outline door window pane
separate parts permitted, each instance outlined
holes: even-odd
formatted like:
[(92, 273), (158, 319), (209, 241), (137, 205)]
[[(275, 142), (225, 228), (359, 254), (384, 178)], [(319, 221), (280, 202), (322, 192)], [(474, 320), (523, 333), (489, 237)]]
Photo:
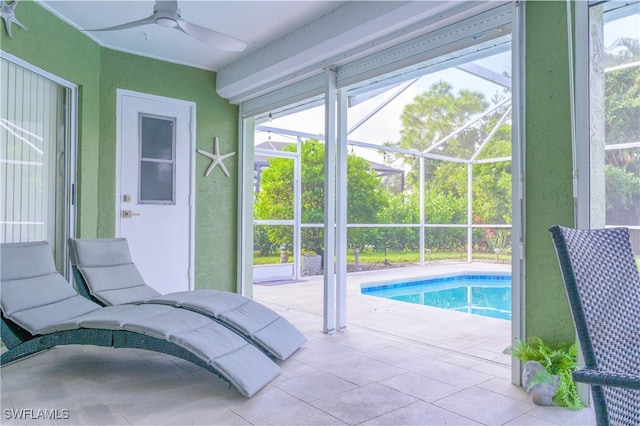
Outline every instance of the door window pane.
[(141, 192), (140, 196), (141, 200), (157, 202), (164, 201), (173, 201), (173, 165), (169, 163), (155, 162), (146, 161), (141, 163)]
[(139, 122), (140, 136), (140, 150), (139, 203), (144, 204), (174, 204), (175, 184), (175, 118), (154, 116), (141, 114)]
[(173, 148), (174, 120), (147, 116), (141, 116), (141, 125), (142, 129), (141, 134), (142, 139), (141, 144), (143, 158), (152, 159), (173, 160)]

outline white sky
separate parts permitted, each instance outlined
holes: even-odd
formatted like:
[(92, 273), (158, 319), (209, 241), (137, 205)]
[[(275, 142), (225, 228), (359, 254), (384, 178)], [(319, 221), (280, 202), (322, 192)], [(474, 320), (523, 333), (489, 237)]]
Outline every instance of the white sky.
[[(420, 77), (419, 81), (410, 87), (365, 123), (348, 136), (350, 140), (378, 144), (399, 141), (401, 125), (400, 119), (405, 105), (412, 102), (417, 95), (426, 91), (437, 81), (444, 80), (452, 84), (456, 93), (461, 89), (469, 89), (483, 93), (489, 102), (496, 92), (502, 92), (502, 87), (457, 69), (453, 68)], [(324, 133), (324, 105), (280, 118), (264, 124), (271, 127), (282, 128), (320, 135)], [(619, 37), (640, 38), (640, 14), (634, 14), (605, 25), (605, 46), (609, 46)], [(348, 112), (348, 127), (353, 126), (371, 111), (395, 93), (397, 88), (393, 89), (350, 108)], [(506, 73), (511, 76), (511, 51), (474, 61), (478, 64), (500, 74)], [(355, 148), (358, 154), (373, 161), (383, 162), (383, 156), (377, 152)], [(271, 141), (288, 142), (296, 142), (294, 137), (270, 134)], [(256, 144), (266, 141), (270, 136), (262, 132), (256, 132)]]
[[(350, 140), (378, 144), (389, 142), (396, 142), (400, 139), (401, 117), (405, 105), (412, 102), (416, 96), (428, 90), (435, 83), (441, 80), (449, 82), (454, 88), (455, 94), (461, 89), (469, 89), (483, 93), (489, 102), (495, 93), (502, 90), (501, 86), (472, 75), (454, 68), (423, 76), (419, 80), (348, 136)], [(295, 130), (312, 134), (324, 135), (324, 105), (283, 117), (277, 118), (270, 122), (264, 124), (265, 126)], [(350, 108), (348, 112), (348, 127), (352, 127), (371, 111), (396, 93), (399, 86), (393, 88), (386, 92)], [(511, 76), (511, 55), (509, 51), (474, 62), (500, 74), (505, 72)], [(382, 156), (376, 152), (356, 148), (357, 153), (373, 161), (383, 162)], [(295, 142), (295, 138), (271, 133), (271, 141), (286, 142)], [(256, 135), (256, 145), (269, 139), (269, 135), (259, 131)]]

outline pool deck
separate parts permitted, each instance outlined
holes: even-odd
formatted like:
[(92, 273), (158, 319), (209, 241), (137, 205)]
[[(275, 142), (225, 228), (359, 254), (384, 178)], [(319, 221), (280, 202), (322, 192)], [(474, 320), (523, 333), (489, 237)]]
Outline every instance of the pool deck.
[[(509, 274), (511, 265), (503, 263), (447, 263), (440, 262), (428, 264), (424, 267), (412, 267), (349, 273), (347, 277), (347, 329), (355, 327), (405, 339), (438, 350), (472, 358), (478, 358), (508, 368), (511, 364), (511, 357), (502, 352), (510, 345), (511, 325), (509, 321), (441, 309), (361, 294), (361, 284), (365, 283), (438, 277), (465, 272), (474, 272), (488, 274), (496, 272)], [(285, 309), (309, 313), (318, 317), (318, 331), (322, 331), (323, 293), (324, 282), (322, 276), (304, 277), (303, 281), (278, 285), (254, 285), (254, 296), (256, 300), (280, 306)]]

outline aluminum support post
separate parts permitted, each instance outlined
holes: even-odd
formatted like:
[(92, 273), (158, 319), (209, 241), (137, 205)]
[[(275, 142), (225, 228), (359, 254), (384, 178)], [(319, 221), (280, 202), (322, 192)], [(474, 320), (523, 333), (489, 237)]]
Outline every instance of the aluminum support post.
[(338, 129), (337, 150), (337, 175), (336, 236), (336, 313), (337, 331), (343, 331), (346, 329), (346, 304), (347, 256), (347, 162), (348, 155), (347, 142), (347, 101), (348, 99), (346, 89), (342, 88), (338, 92), (338, 98), (337, 125)]
[(336, 69), (332, 67), (325, 69), (325, 171), (324, 198), (324, 305), (323, 332), (329, 334), (335, 332), (335, 267), (334, 263), (335, 255), (335, 214), (336, 176), (335, 172), (336, 166), (335, 162), (336, 134)]

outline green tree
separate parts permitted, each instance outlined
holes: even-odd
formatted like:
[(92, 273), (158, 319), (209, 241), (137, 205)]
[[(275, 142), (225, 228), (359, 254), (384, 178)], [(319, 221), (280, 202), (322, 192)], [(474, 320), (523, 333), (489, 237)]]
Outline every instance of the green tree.
[(640, 214), (640, 176), (623, 170), (622, 168), (608, 164), (605, 166), (606, 216), (606, 223), (616, 225), (637, 225)]
[[(510, 160), (490, 163), (478, 163), (473, 166), (473, 195), (472, 206), (475, 223), (511, 223), (511, 215), (512, 211), (511, 194), (512, 177)], [(485, 158), (494, 158), (507, 157), (511, 155), (511, 139), (499, 139), (491, 142), (482, 153)], [(511, 126), (503, 126), (503, 137), (510, 136)]]
[[(612, 145), (640, 141), (640, 66), (636, 66), (622, 67), (605, 73), (605, 129), (606, 145)], [(640, 148), (628, 148), (627, 149), (607, 150), (605, 158), (606, 209), (606, 220), (607, 224), (637, 225), (640, 214)], [(611, 53), (605, 55), (605, 67), (611, 67), (629, 64), (640, 60), (640, 39), (620, 38), (610, 46)]]
[[(388, 206), (380, 214), (381, 223), (390, 224), (396, 224), (419, 223), (419, 206), (417, 197), (402, 193), (390, 194)], [(410, 228), (402, 227), (400, 228), (381, 228), (378, 234), (382, 244), (381, 248), (388, 247), (393, 250), (415, 250), (419, 248), (419, 238), (420, 234), (418, 228)]]
[[(395, 145), (403, 148), (423, 151), (432, 146), (446, 136), (461, 128), (474, 117), (488, 109), (490, 104), (498, 105), (506, 93), (497, 93), (490, 103), (486, 101), (483, 94), (463, 89), (456, 94), (449, 83), (438, 82), (405, 107), (402, 117), (403, 126), (400, 139)], [(425, 158), (425, 223), (461, 224), (467, 222), (468, 166), (463, 163)], [(473, 185), (472, 209), (475, 223), (511, 223), (511, 161), (491, 162), (472, 165)], [(463, 131), (450, 138), (431, 152), (459, 159), (470, 160), (506, 111), (504, 106), (488, 114)], [(477, 159), (487, 159), (511, 156), (511, 126), (503, 123), (493, 135), (489, 143), (484, 146)], [(427, 229), (425, 243), (430, 247), (446, 249), (458, 248), (465, 235), (456, 229)], [(417, 163), (415, 161), (408, 181), (413, 186), (412, 193), (417, 194), (419, 186)]]
[[(389, 191), (380, 184), (380, 180), (365, 159), (349, 154), (347, 161), (348, 182), (347, 187), (347, 218), (349, 223), (377, 223), (380, 215), (388, 205)], [(274, 158), (269, 161), (269, 167), (263, 171), (261, 178), (260, 192), (256, 194), (255, 215), (257, 219), (291, 219), (293, 214), (293, 160)], [(301, 166), (302, 172), (302, 223), (319, 224), (324, 222), (324, 145), (315, 140), (308, 140), (302, 144)], [(312, 251), (320, 255), (324, 255), (323, 229), (318, 227), (303, 228), (303, 250)], [(274, 226), (267, 230), (270, 240), (278, 245), (292, 243), (292, 235), (288, 227)], [(361, 247), (373, 239), (369, 231), (362, 229), (354, 229), (349, 231), (348, 244)], [(288, 151), (296, 151), (293, 145), (284, 149)]]
[[(417, 96), (412, 103), (405, 106), (401, 119), (402, 127), (399, 141), (390, 145), (397, 146), (407, 149), (426, 150), (443, 138), (462, 126), (473, 116), (487, 109), (488, 104), (481, 93), (468, 90), (461, 90), (457, 95), (453, 93), (453, 86), (447, 82), (441, 81), (436, 83), (427, 91)], [(451, 139), (437, 149), (436, 153), (445, 154), (462, 158), (468, 158), (472, 155), (475, 143), (481, 138), (477, 135), (483, 130), (475, 126), (471, 126), (466, 131)], [(425, 164), (425, 175), (428, 180), (437, 166), (438, 161), (426, 159)], [(413, 185), (418, 185), (418, 175), (417, 162), (413, 162), (411, 171), (408, 177), (408, 182)]]

